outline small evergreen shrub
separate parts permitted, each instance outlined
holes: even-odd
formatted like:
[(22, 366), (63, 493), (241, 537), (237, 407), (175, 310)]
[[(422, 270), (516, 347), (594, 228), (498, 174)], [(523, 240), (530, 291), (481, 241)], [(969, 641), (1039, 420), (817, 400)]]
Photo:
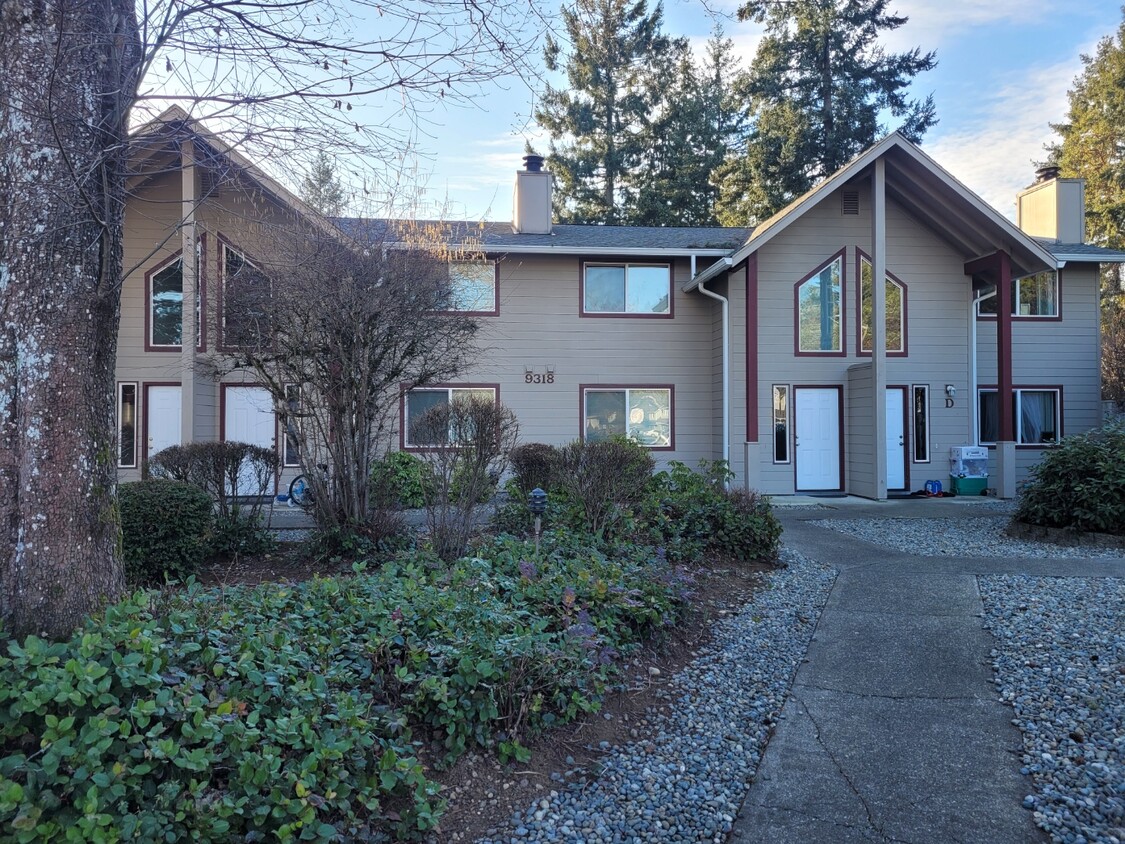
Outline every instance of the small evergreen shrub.
[(1057, 447), (1046, 449), (1039, 464), (1032, 469), (1031, 478), (1020, 497), (1015, 518), (1020, 522), (1047, 527), (1125, 535), (1125, 422), (1115, 422), (1093, 431), (1064, 438)]
[(553, 446), (542, 443), (526, 443), (513, 449), (509, 456), (509, 461), (518, 493), (525, 498), (533, 489), (540, 488), (548, 492), (552, 491), (554, 475), (559, 458), (557, 449)]
[(394, 505), (410, 509), (425, 507), (427, 492), (433, 488), (432, 472), (427, 464), (417, 456), (408, 452), (397, 451), (388, 453), (384, 459), (374, 462), (371, 469), (371, 479), (373, 499), (379, 505)]
[(211, 498), (203, 491), (187, 483), (164, 479), (152, 479), (120, 485), (118, 491), (122, 528), (122, 547), (126, 576), (130, 582), (138, 584), (160, 583), (167, 577), (181, 581), (196, 573), (207, 555), (213, 522), (213, 506)]

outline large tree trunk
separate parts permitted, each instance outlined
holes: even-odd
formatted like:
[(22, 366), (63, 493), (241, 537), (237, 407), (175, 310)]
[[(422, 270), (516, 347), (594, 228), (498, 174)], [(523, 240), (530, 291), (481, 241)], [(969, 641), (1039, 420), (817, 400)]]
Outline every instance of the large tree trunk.
[(4, 196), (0, 208), (0, 617), (5, 635), (40, 634), (56, 639), (68, 635), (88, 613), (118, 596), (124, 588), (116, 500), (115, 362), (121, 276), (126, 114), (134, 92), (140, 50), (132, 0), (0, 0), (0, 168)]

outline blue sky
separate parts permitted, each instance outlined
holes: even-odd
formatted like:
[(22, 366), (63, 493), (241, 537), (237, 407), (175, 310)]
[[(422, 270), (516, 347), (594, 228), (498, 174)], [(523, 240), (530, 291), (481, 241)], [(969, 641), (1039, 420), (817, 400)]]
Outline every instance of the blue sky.
[[(927, 134), (923, 146), (937, 161), (1007, 216), (1014, 216), (1015, 193), (1033, 181), (1033, 160), (1043, 158), (1043, 145), (1053, 138), (1049, 125), (1066, 117), (1066, 92), (1081, 69), (1080, 54), (1093, 52), (1099, 39), (1115, 32), (1122, 19), (1121, 6), (1112, 0), (901, 0), (890, 9), (911, 18), (906, 25), (888, 37), (887, 47), (901, 50), (915, 46), (937, 51), (938, 67), (915, 81), (917, 95), (934, 94), (940, 123)], [(418, 145), (426, 153), (416, 166), (425, 185), (424, 204), (441, 207), (446, 218), (510, 220), (512, 183), (522, 155), (525, 138), (538, 139), (537, 128), (530, 119), (536, 93), (524, 82), (512, 80), (485, 91), (474, 106), (433, 112)], [(671, 35), (685, 35), (701, 47), (714, 23), (701, 0), (665, 0), (665, 29)], [(760, 28), (734, 20), (735, 1), (711, 0), (706, 6), (724, 15), (723, 24), (747, 66), (760, 36)]]

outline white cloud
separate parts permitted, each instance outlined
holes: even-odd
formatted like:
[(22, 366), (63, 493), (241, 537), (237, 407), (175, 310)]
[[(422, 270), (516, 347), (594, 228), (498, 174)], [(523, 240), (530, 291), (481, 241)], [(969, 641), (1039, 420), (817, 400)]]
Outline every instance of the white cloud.
[(1027, 25), (1043, 21), (1059, 5), (1057, 0), (939, 0), (900, 0), (890, 5), (890, 12), (908, 17), (909, 23), (886, 37), (887, 46), (897, 50), (911, 48), (921, 41), (929, 50), (963, 31), (992, 25), (1009, 24)]
[(926, 150), (944, 167), (1002, 213), (1014, 218), (1014, 201), (1016, 193), (1034, 180), (1032, 161), (1045, 159), (1044, 144), (1055, 138), (1048, 123), (1062, 121), (1067, 109), (1067, 92), (1081, 65), (1077, 57), (1033, 72), (1021, 71), (1011, 73), (993, 95), (980, 102), (973, 116), (948, 133), (940, 133), (941, 124), (927, 137)]

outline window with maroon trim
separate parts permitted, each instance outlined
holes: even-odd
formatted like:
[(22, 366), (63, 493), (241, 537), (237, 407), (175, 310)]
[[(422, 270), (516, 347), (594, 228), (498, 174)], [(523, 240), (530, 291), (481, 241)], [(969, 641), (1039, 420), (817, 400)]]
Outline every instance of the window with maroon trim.
[(804, 281), (798, 284), (796, 294), (798, 351), (802, 353), (841, 353), (843, 349), (843, 255), (840, 254)]
[(773, 463), (790, 463), (789, 446), (789, 385), (773, 385), (772, 389), (773, 423)]
[(150, 274), (149, 285), (150, 332), (149, 342), (151, 346), (158, 347), (179, 348), (182, 344), (183, 314), (183, 269), (181, 257), (176, 257)]
[(403, 441), (406, 448), (424, 448), (428, 446), (440, 445), (441, 443), (416, 441), (414, 433), (415, 426), (427, 411), (435, 407), (452, 403), (456, 400), (465, 399), (483, 399), (496, 402), (497, 392), (495, 387), (467, 387), (434, 387), (418, 388), (408, 391), (403, 398), (404, 404), (403, 416), (404, 422)]
[(448, 311), (482, 314), (490, 314), (498, 312), (497, 289), (497, 264), (492, 261), (458, 261), (449, 263), (450, 297)]
[(273, 322), (273, 289), (271, 279), (243, 254), (224, 242), (222, 250), (223, 306), (223, 345), (228, 348), (268, 348), (272, 345)]
[[(1025, 445), (1048, 445), (1058, 443), (1061, 433), (1061, 401), (1060, 390), (1044, 388), (1015, 388), (1013, 392), (1013, 417), (1015, 421), (1016, 444)], [(998, 401), (996, 389), (982, 389), (978, 391), (979, 411), (979, 441), (983, 444), (995, 444), (999, 435)]]
[[(1058, 318), (1059, 280), (1057, 271), (1046, 271), (1041, 273), (1012, 280), (1012, 288), (1013, 316), (1031, 318)], [(978, 315), (994, 317), (997, 313), (997, 298), (995, 295), (978, 303)], [(983, 296), (995, 292), (995, 285), (990, 285), (981, 291)]]
[[(885, 316), (886, 350), (888, 354), (906, 355), (906, 286), (888, 273), (885, 276)], [(867, 256), (860, 254), (860, 352), (870, 354), (873, 350), (874, 323), (873, 318), (873, 264)]]
[(667, 264), (599, 263), (585, 263), (583, 269), (583, 313), (597, 315), (671, 316), (672, 283), (671, 266)]
[(138, 385), (134, 382), (118, 384), (117, 407), (118, 451), (118, 466), (122, 468), (135, 468), (137, 464), (137, 399)]
[(584, 388), (583, 397), (584, 439), (589, 442), (605, 441), (615, 436), (626, 436), (649, 448), (671, 448), (674, 440), (673, 435), (672, 388), (631, 387), (626, 388)]

